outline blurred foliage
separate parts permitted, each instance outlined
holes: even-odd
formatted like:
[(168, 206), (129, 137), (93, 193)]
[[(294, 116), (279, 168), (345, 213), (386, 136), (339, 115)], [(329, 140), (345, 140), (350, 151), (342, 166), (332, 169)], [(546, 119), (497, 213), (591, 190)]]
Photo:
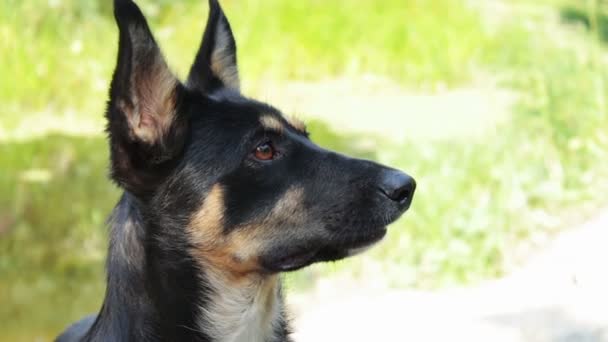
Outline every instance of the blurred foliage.
[(42, 327), (58, 329), (66, 324), (66, 319), (75, 318), (83, 311), (94, 311), (100, 304), (104, 287), (103, 278), (106, 237), (104, 225), (105, 219), (118, 197), (118, 189), (107, 180), (107, 150), (104, 138), (73, 138), (57, 136), (50, 136), (46, 138), (19, 143), (0, 144), (0, 195), (0, 248), (2, 255), (0, 262), (0, 313), (4, 328), (1, 341), (32, 340)]
[[(298, 289), (320, 275), (337, 274), (366, 277), (375, 272), (399, 286), (435, 287), (466, 283), (502, 274), (512, 254), (535, 248), (543, 238), (608, 202), (608, 114), (607, 110), (608, 54), (605, 37), (606, 1), (520, 0), (502, 3), (504, 12), (488, 12), (458, 0), (359, 0), (291, 1), (273, 0), (223, 0), (239, 44), (239, 58), (246, 89), (260, 79), (320, 79), (373, 72), (391, 77), (409, 88), (427, 90), (466, 84), (478, 73), (491, 74), (503, 87), (515, 91), (520, 96), (509, 120), (485, 135), (461, 141), (407, 141), (400, 145), (377, 138), (374, 150), (353, 149), (362, 137), (335, 132), (319, 121), (310, 124), (313, 139), (322, 145), (403, 168), (416, 176), (419, 186), (412, 210), (390, 230), (388, 238), (365, 258), (357, 258), (334, 265), (318, 265), (289, 276), (289, 287)], [(0, 340), (14, 341), (50, 338), (69, 322), (86, 313), (96, 311), (102, 298), (106, 232), (104, 221), (120, 192), (107, 178), (107, 146), (102, 136), (76, 137), (53, 135), (40, 138), (0, 142), (0, 316), (4, 328)], [(71, 111), (100, 121), (116, 51), (116, 34), (109, 1), (51, 0), (4, 0), (0, 2), (0, 99), (3, 109), (0, 130), (9, 131), (35, 113), (60, 113)], [(206, 1), (141, 0), (142, 6), (175, 71), (184, 76), (197, 46), (206, 17)]]
[[(467, 11), (461, 1), (449, 0), (423, 1), (385, 0), (381, 2), (340, 0), (320, 1), (249, 0), (245, 1), (223, 0), (239, 43), (239, 61), (244, 80), (271, 78), (321, 79), (340, 74), (358, 74), (364, 71), (390, 75), (409, 84), (444, 82), (452, 83), (468, 78), (468, 67), (476, 57), (481, 29), (474, 13)], [(52, 0), (3, 0), (0, 4), (0, 52), (3, 58), (0, 68), (0, 75), (11, 75), (11, 81), (0, 82), (0, 101), (11, 109), (38, 111), (48, 108), (77, 108), (84, 112), (98, 112), (105, 100), (106, 89), (115, 59), (117, 34), (108, 1)], [(206, 1), (198, 0), (176, 1), (139, 1), (171, 64), (180, 75), (185, 75), (198, 46), (207, 15)], [(74, 96), (73, 89), (77, 89), (88, 96)]]

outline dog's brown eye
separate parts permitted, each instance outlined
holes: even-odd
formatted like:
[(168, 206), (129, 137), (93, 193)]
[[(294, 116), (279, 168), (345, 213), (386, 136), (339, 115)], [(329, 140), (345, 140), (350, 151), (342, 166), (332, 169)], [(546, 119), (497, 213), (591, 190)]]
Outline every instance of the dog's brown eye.
[(274, 148), (270, 142), (266, 142), (257, 146), (254, 151), (254, 155), (256, 159), (265, 161), (273, 159), (275, 155), (275, 151)]

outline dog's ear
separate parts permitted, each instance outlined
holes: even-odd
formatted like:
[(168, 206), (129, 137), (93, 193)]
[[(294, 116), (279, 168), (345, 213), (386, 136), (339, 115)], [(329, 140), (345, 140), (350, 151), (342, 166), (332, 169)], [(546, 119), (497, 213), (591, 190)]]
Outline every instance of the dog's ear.
[(121, 185), (132, 192), (141, 192), (150, 190), (167, 167), (168, 162), (175, 158), (183, 147), (188, 120), (178, 110), (180, 95), (184, 92), (181, 84), (169, 69), (143, 15), (135, 3), (130, 0), (114, 0), (114, 12), (119, 30), (119, 41), (118, 58), (110, 90), (110, 99), (107, 110), (108, 128), (111, 146), (112, 176)]
[(204, 93), (208, 93), (219, 88), (224, 87), (239, 91), (240, 84), (237, 65), (236, 48), (235, 40), (229, 23), (220, 5), (217, 0), (209, 0), (209, 14), (206, 27), (198, 53), (189, 73), (188, 82), (188, 86)]

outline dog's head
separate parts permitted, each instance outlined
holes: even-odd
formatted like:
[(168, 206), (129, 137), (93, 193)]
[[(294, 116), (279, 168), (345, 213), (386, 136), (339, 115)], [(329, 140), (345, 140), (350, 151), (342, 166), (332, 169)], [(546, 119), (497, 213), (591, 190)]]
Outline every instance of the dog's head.
[(120, 31), (118, 60), (111, 87), (107, 113), (111, 149), (112, 177), (121, 186), (137, 198), (145, 209), (145, 218), (165, 243), (186, 246), (193, 257), (236, 274), (255, 272), (270, 273), (297, 269), (318, 261), (336, 260), (353, 254), (378, 241), (385, 235), (386, 226), (398, 218), (409, 208), (415, 188), (415, 181), (404, 173), (369, 161), (351, 158), (319, 147), (312, 142), (302, 124), (285, 118), (279, 110), (267, 104), (247, 98), (240, 93), (235, 41), (229, 24), (217, 1), (211, 0), (209, 18), (201, 45), (186, 82), (180, 82), (169, 69), (140, 10), (131, 0), (115, 0), (115, 15)]

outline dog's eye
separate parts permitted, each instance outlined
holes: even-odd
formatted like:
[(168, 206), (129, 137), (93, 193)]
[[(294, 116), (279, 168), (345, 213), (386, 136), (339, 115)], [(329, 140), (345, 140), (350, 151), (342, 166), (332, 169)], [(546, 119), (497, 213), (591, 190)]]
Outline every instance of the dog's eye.
[(256, 159), (264, 161), (271, 160), (275, 157), (275, 150), (271, 142), (268, 141), (261, 144), (256, 147), (253, 152), (254, 156)]

